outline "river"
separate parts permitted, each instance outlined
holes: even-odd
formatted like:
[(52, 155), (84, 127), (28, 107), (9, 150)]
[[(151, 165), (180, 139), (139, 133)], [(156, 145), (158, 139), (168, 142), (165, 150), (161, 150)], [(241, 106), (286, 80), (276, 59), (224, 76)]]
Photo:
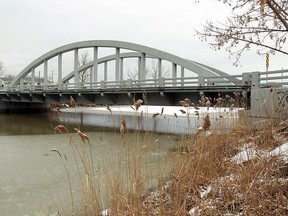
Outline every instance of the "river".
[[(86, 148), (74, 129), (74, 127), (78, 127), (88, 136), (90, 143), (88, 145), (93, 157), (93, 168), (96, 174), (100, 193), (100, 204), (101, 208), (106, 208), (109, 195), (107, 191), (110, 187), (107, 184), (107, 174), (115, 170), (116, 165), (124, 161), (128, 161), (129, 157), (133, 157), (136, 162), (140, 164), (141, 170), (141, 175), (146, 182), (144, 186), (153, 187), (159, 177), (164, 176), (170, 171), (172, 162), (169, 160), (170, 150), (175, 147), (175, 137), (166, 135), (159, 135), (151, 133), (142, 133), (130, 131), (123, 139), (118, 132), (119, 128), (112, 130), (92, 126), (86, 127), (83, 125), (66, 125), (70, 132), (69, 135), (56, 133), (53, 129), (59, 124), (64, 124), (63, 122), (59, 122), (55, 116), (50, 114), (19, 115), (15, 114), (0, 114), (0, 203), (1, 215), (13, 216), (24, 215), (56, 215), (59, 211), (64, 215), (69, 214), (71, 210), (71, 190), (76, 212), (81, 212), (82, 204), (80, 179), (76, 169), (77, 165), (75, 161), (75, 153), (72, 146), (78, 146), (79, 149)], [(61, 159), (56, 151), (50, 151), (55, 148), (63, 156), (61, 161)], [(125, 173), (129, 175), (129, 171), (122, 171), (125, 180)], [(63, 165), (63, 161), (68, 171), (66, 173)], [(70, 179), (72, 189), (70, 189), (68, 179)]]

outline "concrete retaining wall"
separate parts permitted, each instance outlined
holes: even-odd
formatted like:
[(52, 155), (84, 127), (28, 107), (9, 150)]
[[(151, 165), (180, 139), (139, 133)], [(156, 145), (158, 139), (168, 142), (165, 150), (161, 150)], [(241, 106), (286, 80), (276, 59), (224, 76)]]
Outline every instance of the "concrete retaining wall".
[(251, 94), (251, 116), (257, 118), (287, 118), (288, 114), (288, 87), (279, 87), (277, 88), (270, 88), (252, 89)]
[[(164, 110), (162, 115), (160, 115), (162, 108), (161, 106), (141, 106), (138, 111), (133, 110), (130, 106), (110, 106), (111, 112), (104, 107), (92, 107), (94, 108), (82, 107), (62, 109), (59, 116), (61, 121), (66, 123), (83, 124), (97, 127), (110, 128), (115, 128), (115, 130), (119, 131), (122, 117), (125, 119), (128, 131), (147, 131), (160, 133), (189, 134), (196, 131), (200, 127), (202, 126), (204, 116), (208, 113), (210, 117), (212, 128), (222, 130), (228, 130), (238, 122), (238, 110), (230, 110), (222, 108), (216, 108), (218, 109), (210, 108), (208, 111), (207, 108), (198, 109), (199, 115), (197, 115), (194, 108), (185, 108), (177, 106), (164, 106)], [(179, 110), (185, 110), (187, 114), (182, 114)], [(155, 113), (160, 113), (156, 117), (152, 118)]]

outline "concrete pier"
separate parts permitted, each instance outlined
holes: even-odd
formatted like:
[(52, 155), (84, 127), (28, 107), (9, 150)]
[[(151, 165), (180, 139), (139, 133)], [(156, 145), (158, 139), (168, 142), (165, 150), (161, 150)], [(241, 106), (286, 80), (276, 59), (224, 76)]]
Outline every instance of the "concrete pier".
[(211, 128), (219, 130), (227, 130), (238, 122), (238, 109), (220, 108), (211, 108), (203, 107), (196, 109), (192, 107), (172, 106), (151, 106), (143, 105), (137, 111), (134, 106), (112, 106), (108, 108), (106, 107), (81, 107), (61, 109), (60, 120), (67, 123), (82, 124), (98, 127), (120, 129), (121, 121), (122, 116), (125, 119), (128, 131), (147, 131), (160, 133), (181, 134), (189, 134), (194, 132), (200, 128), (203, 124), (203, 119), (207, 113), (209, 114), (211, 122)]

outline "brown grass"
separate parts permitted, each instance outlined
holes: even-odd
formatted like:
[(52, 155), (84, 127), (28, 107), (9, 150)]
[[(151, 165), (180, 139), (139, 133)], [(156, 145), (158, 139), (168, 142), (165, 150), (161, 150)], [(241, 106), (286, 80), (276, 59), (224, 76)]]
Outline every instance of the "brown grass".
[[(141, 142), (139, 132), (135, 132), (133, 136), (126, 138), (126, 121), (122, 117), (120, 127), (120, 143), (128, 145), (127, 154), (119, 154), (118, 164), (113, 171), (105, 169), (106, 189), (110, 197), (107, 201), (109, 208), (110, 215), (217, 215), (288, 215), (288, 194), (287, 165), (279, 157), (265, 158), (259, 153), (269, 151), (287, 140), (288, 128), (287, 121), (277, 123), (272, 119), (263, 123), (261, 128), (253, 125), (239, 123), (235, 127), (225, 131), (213, 130), (213, 124), (208, 114), (204, 116), (202, 130), (190, 136), (182, 136), (178, 144), (178, 150), (170, 155), (174, 163), (173, 171), (170, 176), (164, 176), (159, 169), (158, 185), (151, 190), (145, 179), (141, 165), (142, 158), (146, 145), (134, 145)], [(83, 152), (72, 142), (76, 160), (83, 164), (85, 169), (78, 173), (82, 183), (83, 207), (83, 215), (98, 215), (101, 211), (99, 203), (98, 185), (95, 181), (96, 174), (93, 165), (93, 156), (90, 149), (88, 137), (77, 128), (76, 133), (81, 137)], [(259, 152), (254, 158), (239, 164), (229, 160), (248, 145)], [(233, 109), (235, 103), (239, 103), (240, 99), (232, 100), (229, 96), (215, 99), (216, 105), (225, 104)], [(212, 98), (202, 97), (200, 101), (208, 108), (212, 106)], [(186, 99), (180, 102), (184, 107), (193, 106), (190, 100)], [(144, 101), (139, 100), (134, 103), (135, 113)], [(54, 129), (63, 132), (67, 132), (62, 126), (58, 126)], [(53, 150), (59, 154), (62, 160), (61, 153)], [(127, 160), (125, 164), (120, 162)], [(70, 177), (67, 172), (68, 180)]]

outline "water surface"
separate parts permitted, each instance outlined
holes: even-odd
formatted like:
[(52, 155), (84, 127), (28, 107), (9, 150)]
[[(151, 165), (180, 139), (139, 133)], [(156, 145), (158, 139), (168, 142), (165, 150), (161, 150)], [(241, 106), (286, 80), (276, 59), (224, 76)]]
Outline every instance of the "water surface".
[[(55, 134), (53, 128), (60, 123), (52, 115), (26, 115), (0, 114), (0, 119), (1, 123), (0, 130), (0, 203), (1, 215), (51, 215), (55, 214), (59, 211), (63, 213), (69, 213), (71, 205), (71, 198), (67, 175), (63, 166), (62, 160), (56, 152), (50, 152), (54, 148), (67, 157), (66, 165), (71, 179), (73, 197), (76, 208), (80, 213), (81, 209), (81, 185), (76, 166), (72, 145), (77, 146), (82, 151), (84, 144), (74, 130), (75, 125), (68, 126), (71, 135), (63, 134)], [(129, 132), (125, 138), (125, 143), (118, 132), (118, 128), (113, 131), (102, 128), (85, 127), (80, 125), (80, 129), (89, 137), (94, 166), (95, 175), (103, 197), (100, 201), (103, 208), (106, 207), (105, 201), (107, 197), (105, 190), (110, 186), (106, 184), (106, 179), (107, 170), (112, 172), (119, 162), (119, 160), (124, 163), (130, 157), (139, 158), (135, 161), (141, 161), (141, 174), (150, 186), (160, 176), (169, 171), (170, 167), (169, 159), (167, 157), (171, 148), (175, 145), (175, 141), (172, 136), (147, 133), (139, 133)], [(123, 170), (123, 176), (130, 174)], [(80, 163), (80, 170), (83, 171)]]

